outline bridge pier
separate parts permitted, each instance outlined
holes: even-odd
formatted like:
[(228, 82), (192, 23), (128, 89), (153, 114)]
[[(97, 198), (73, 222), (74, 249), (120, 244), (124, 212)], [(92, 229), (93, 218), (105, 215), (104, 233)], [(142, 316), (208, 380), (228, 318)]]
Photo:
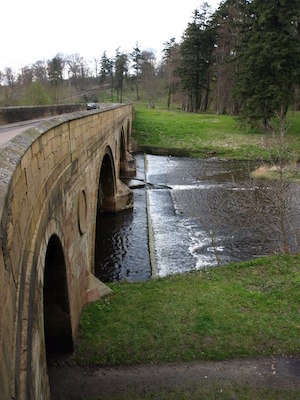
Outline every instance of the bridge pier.
[(96, 300), (102, 297), (108, 296), (108, 295), (112, 293), (112, 290), (92, 274), (88, 274), (86, 278), (86, 303), (88, 303)]
[(136, 162), (134, 158), (131, 153), (127, 151), (126, 160), (120, 162), (120, 172), (121, 178), (130, 178), (135, 176), (136, 172)]
[(117, 191), (115, 195), (116, 196), (108, 196), (104, 198), (101, 208), (102, 208), (102, 212), (108, 213), (111, 212), (117, 212), (128, 209), (133, 207), (133, 195), (132, 191), (128, 187), (128, 186), (118, 179), (117, 184)]

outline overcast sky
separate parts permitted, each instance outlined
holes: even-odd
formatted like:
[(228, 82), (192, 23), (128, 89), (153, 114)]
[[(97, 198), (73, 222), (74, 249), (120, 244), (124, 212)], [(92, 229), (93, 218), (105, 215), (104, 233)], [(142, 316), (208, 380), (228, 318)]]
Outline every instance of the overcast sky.
[[(86, 60), (100, 59), (105, 50), (110, 58), (115, 55), (115, 51), (119, 46), (122, 51), (131, 52), (137, 42), (141, 50), (153, 50), (160, 59), (163, 43), (174, 37), (178, 42), (191, 19), (194, 10), (199, 8), (203, 0), (152, 0), (146, 2), (142, 0), (47, 0), (7, 0), (1, 2), (0, 10), (1, 14), (0, 35), (1, 40), (0, 51), (0, 71), (9, 66), (16, 71), (22, 67), (40, 60), (52, 59), (57, 53), (70, 54), (78, 53)], [(206, 0), (215, 10), (221, 0)]]

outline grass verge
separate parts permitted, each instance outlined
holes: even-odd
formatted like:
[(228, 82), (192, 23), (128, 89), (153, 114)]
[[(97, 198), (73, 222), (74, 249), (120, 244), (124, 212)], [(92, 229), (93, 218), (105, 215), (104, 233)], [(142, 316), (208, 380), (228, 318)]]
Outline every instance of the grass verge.
[[(261, 131), (252, 129), (245, 127), (241, 127), (235, 118), (229, 115), (199, 114), (187, 113), (179, 111), (151, 110), (137, 104), (133, 126), (133, 136), (139, 145), (143, 146), (148, 151), (161, 153), (162, 149), (166, 152), (173, 155), (180, 155), (204, 158), (214, 156), (232, 159), (255, 160), (269, 160), (272, 155), (270, 149), (264, 145), (264, 141), (268, 135)], [(289, 131), (287, 138), (289, 146), (289, 152), (295, 154), (299, 157), (300, 151), (300, 112), (288, 117)]]
[(110, 285), (114, 292), (113, 296), (88, 305), (83, 312), (77, 349), (73, 361), (81, 365), (109, 365), (198, 360), (221, 360), (236, 357), (254, 357), (260, 355), (300, 354), (300, 328), (299, 315), (300, 293), (300, 256), (276, 256), (182, 275), (176, 275), (140, 283), (115, 283)]

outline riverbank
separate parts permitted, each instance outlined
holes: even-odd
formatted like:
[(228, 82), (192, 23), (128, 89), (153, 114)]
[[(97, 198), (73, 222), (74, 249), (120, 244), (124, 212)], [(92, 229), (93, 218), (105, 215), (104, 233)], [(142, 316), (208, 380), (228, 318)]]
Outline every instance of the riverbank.
[[(136, 400), (158, 399), (162, 400), (239, 399), (250, 400), (267, 399), (296, 400), (300, 395), (300, 389), (298, 384), (300, 345), (299, 340), (300, 256), (275, 256), (184, 274), (155, 279), (140, 283), (116, 283), (108, 285), (113, 289), (113, 295), (86, 306), (83, 312), (76, 351), (67, 361), (56, 363), (50, 370), (50, 380), (55, 394), (54, 399), (115, 400), (129, 399)], [(164, 123), (158, 110), (158, 119), (142, 123), (143, 127), (137, 134), (139, 120), (138, 113), (134, 127), (136, 140), (144, 146), (153, 146), (153, 152), (162, 150), (166, 154), (205, 157), (221, 157), (235, 159), (267, 159), (270, 151), (260, 147), (262, 133), (234, 131), (232, 117), (201, 116), (201, 124), (198, 115), (188, 117), (175, 126), (169, 113)], [(277, 366), (291, 363), (294, 365), (291, 379)], [(291, 150), (299, 146), (297, 135), (291, 134)], [(213, 134), (213, 124), (219, 125)], [(204, 123), (210, 126), (208, 133)], [(193, 381), (189, 380), (191, 376), (197, 379)], [(186, 128), (183, 134), (177, 133)]]
[[(67, 361), (54, 363), (50, 370), (50, 378), (55, 395), (53, 400), (68, 399), (146, 400), (156, 398), (167, 400), (176, 399), (194, 400), (215, 398), (224, 400), (236, 398), (248, 400), (269, 399), (296, 400), (300, 394), (299, 380), (300, 350), (299, 336), (300, 256), (276, 256), (185, 274), (156, 279), (141, 283), (110, 283), (113, 292), (111, 296), (87, 305), (82, 314), (78, 343), (75, 353)], [(198, 379), (189, 384), (189, 377), (198, 374)]]
[(109, 285), (114, 292), (112, 296), (88, 305), (83, 312), (77, 350), (71, 361), (79, 365), (130, 365), (134, 364), (199, 360), (222, 360), (239, 357), (247, 358), (267, 355), (300, 354), (299, 334), (300, 256), (277, 256), (180, 275), (176, 275), (140, 283), (114, 283)]
[(273, 164), (263, 164), (251, 173), (251, 178), (255, 179), (272, 181), (279, 180), (277, 181), (284, 180), (287, 182), (291, 182), (300, 183), (300, 167), (299, 163), (291, 163), (280, 167)]
[[(133, 122), (133, 137), (145, 152), (161, 155), (188, 156), (201, 158), (214, 157), (230, 159), (268, 161), (272, 156), (277, 157), (271, 148), (271, 135), (264, 132), (246, 127), (242, 127), (234, 117), (228, 115), (200, 114), (185, 113), (180, 111), (154, 110), (137, 105), (135, 109), (135, 118)], [(288, 115), (288, 132), (286, 138), (289, 154), (294, 156), (299, 161), (300, 147), (300, 112)]]

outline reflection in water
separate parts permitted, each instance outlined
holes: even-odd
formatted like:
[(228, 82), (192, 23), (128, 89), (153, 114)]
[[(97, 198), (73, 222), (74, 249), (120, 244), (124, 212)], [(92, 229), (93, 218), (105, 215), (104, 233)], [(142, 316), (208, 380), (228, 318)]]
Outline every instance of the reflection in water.
[(95, 266), (95, 273), (103, 282), (124, 280), (135, 281), (148, 279), (151, 273), (148, 249), (148, 240), (146, 210), (145, 206), (146, 202), (145, 197), (145, 188), (134, 189), (134, 209), (121, 212), (108, 214), (101, 214), (97, 222), (100, 226), (97, 245), (100, 258), (99, 265)]
[[(280, 233), (275, 226), (277, 207), (270, 184), (254, 188), (249, 185), (249, 163), (234, 161), (205, 160), (146, 155), (146, 174), (143, 170), (143, 155), (137, 155), (138, 175), (140, 179), (146, 178), (147, 188), (134, 189), (135, 210), (104, 217), (100, 222), (103, 226), (103, 237), (101, 243), (102, 261), (98, 269), (102, 271), (100, 275), (101, 279), (110, 280), (129, 279), (127, 280), (147, 279), (151, 275), (148, 251), (148, 239), (146, 201), (147, 195), (148, 211), (151, 221), (151, 231), (154, 243), (154, 255), (157, 275), (162, 276), (216, 265), (215, 250), (219, 256), (222, 264), (232, 261), (246, 260), (257, 256), (271, 253), (279, 249)], [(293, 192), (294, 212), (292, 224), (299, 226), (299, 185)], [(212, 237), (215, 243), (212, 247)]]
[[(145, 187), (140, 187), (138, 180), (136, 186), (133, 190), (134, 198), (134, 206), (133, 210), (127, 210), (119, 213), (99, 214), (97, 222), (98, 230), (96, 248), (96, 255), (95, 275), (105, 282), (125, 280), (131, 281), (146, 280), (151, 276), (151, 271), (148, 247), (148, 235), (146, 205), (146, 191)], [(143, 156), (137, 156), (137, 178), (144, 181), (144, 160)]]

